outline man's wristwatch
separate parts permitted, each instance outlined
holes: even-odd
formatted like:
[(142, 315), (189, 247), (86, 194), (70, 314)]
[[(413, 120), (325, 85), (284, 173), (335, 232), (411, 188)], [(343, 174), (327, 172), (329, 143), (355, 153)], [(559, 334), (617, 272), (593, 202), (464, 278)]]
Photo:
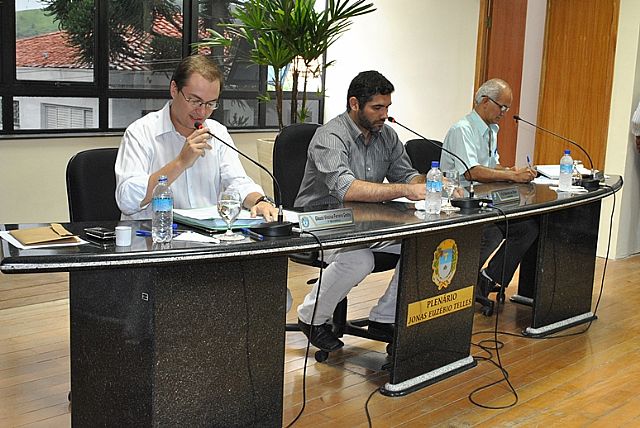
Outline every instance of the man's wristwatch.
[(254, 206), (261, 202), (266, 202), (270, 204), (274, 207), (276, 207), (276, 205), (275, 201), (271, 198), (265, 195), (264, 195), (259, 198), (256, 201), (254, 205)]

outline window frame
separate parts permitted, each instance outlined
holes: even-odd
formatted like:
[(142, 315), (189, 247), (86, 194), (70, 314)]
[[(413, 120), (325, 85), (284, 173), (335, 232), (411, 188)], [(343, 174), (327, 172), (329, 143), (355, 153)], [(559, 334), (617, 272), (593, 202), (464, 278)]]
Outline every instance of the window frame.
[[(2, 126), (0, 130), (0, 139), (7, 136), (60, 136), (60, 134), (79, 135), (111, 135), (124, 132), (125, 127), (109, 127), (109, 104), (111, 99), (170, 99), (168, 84), (166, 89), (135, 89), (109, 88), (109, 72), (108, 49), (108, 30), (107, 25), (108, 1), (95, 0), (96, 45), (94, 63), (94, 82), (79, 82), (31, 80), (17, 80), (16, 75), (15, 24), (16, 20), (15, 0), (0, 2), (0, 97), (2, 101)], [(15, 129), (13, 103), (15, 97), (76, 97), (98, 99), (98, 119), (96, 128), (56, 129)], [(194, 23), (194, 17), (198, 16), (198, 0), (183, 0), (183, 19), (182, 58), (193, 53), (192, 43), (197, 41), (197, 27)], [(258, 87), (256, 91), (222, 91), (221, 98), (225, 100), (254, 100), (267, 89), (267, 66), (260, 66)], [(255, 126), (229, 127), (233, 131), (248, 132), (278, 130), (277, 125), (266, 126), (267, 106), (262, 102), (258, 102), (258, 122)], [(308, 99), (319, 101), (319, 123), (323, 122), (324, 96), (308, 92)], [(213, 118), (222, 122), (222, 110), (214, 113)], [(322, 90), (325, 84), (325, 75), (323, 71), (321, 78)], [(284, 93), (285, 99), (291, 99), (291, 91)], [(275, 99), (275, 93), (269, 92), (271, 97)]]

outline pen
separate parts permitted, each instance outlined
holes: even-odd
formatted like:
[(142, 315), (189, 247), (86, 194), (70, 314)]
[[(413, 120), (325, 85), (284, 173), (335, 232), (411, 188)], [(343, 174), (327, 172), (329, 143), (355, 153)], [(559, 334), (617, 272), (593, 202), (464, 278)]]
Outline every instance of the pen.
[[(137, 230), (136, 232), (136, 236), (141, 236), (148, 237), (152, 236), (152, 232), (148, 230)], [(186, 230), (182, 230), (174, 228), (173, 227), (173, 232), (174, 236), (182, 232), (186, 232)]]
[(242, 228), (241, 230), (243, 234), (252, 238), (259, 241), (263, 241), (264, 240), (264, 236), (258, 233), (254, 232), (249, 229), (245, 228)]
[(532, 168), (530, 158), (528, 154), (527, 156), (527, 164), (529, 168)]

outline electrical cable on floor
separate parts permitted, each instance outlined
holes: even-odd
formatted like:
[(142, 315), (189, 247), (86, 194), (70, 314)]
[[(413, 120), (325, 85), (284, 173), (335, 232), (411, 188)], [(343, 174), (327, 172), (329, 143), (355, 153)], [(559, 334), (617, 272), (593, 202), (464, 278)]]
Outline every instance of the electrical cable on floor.
[[(468, 396), (468, 400), (473, 404), (479, 407), (489, 409), (504, 409), (512, 407), (516, 405), (518, 401), (518, 394), (509, 379), (509, 375), (506, 369), (503, 367), (500, 355), (500, 350), (504, 345), (498, 338), (498, 324), (500, 311), (496, 308), (493, 334), (495, 338), (482, 340), (478, 344), (472, 343), (472, 345), (478, 346), (484, 351), (488, 353), (490, 357), (473, 357), (478, 361), (488, 361), (495, 365), (500, 371), (502, 375), (501, 379), (479, 387), (471, 391)], [(490, 406), (479, 403), (472, 397), (477, 393), (503, 382), (507, 383), (514, 397), (514, 401), (508, 405), (500, 406)], [(489, 205), (486, 207), (498, 211), (504, 219), (505, 227), (504, 239), (502, 243), (504, 246), (504, 254), (502, 264), (502, 271), (501, 275), (500, 288), (498, 296), (504, 295), (504, 289), (506, 288), (505, 279), (506, 261), (508, 253), (509, 221), (503, 210), (493, 205)], [(491, 351), (495, 351), (497, 362), (493, 361), (493, 355)], [(493, 346), (488, 346), (483, 343), (493, 343)], [(499, 306), (499, 298), (497, 298), (497, 303)]]
[(380, 388), (376, 387), (370, 394), (367, 399), (365, 403), (365, 411), (369, 428), (372, 428), (372, 421), (371, 416), (368, 409), (368, 405), (373, 396), (374, 396), (376, 392), (379, 392)]
[[(319, 246), (319, 262), (320, 260), (319, 276), (317, 286), (316, 298), (314, 304), (311, 320), (310, 335), (314, 327), (312, 322), (315, 320), (316, 310), (322, 283), (322, 276), (324, 268), (324, 251), (322, 243), (316, 234), (306, 231), (301, 231), (299, 235), (307, 234), (313, 237)], [(289, 428), (296, 423), (303, 413), (306, 406), (306, 377), (310, 344), (311, 344), (309, 336), (307, 340), (303, 370), (302, 395), (302, 407), (296, 416), (285, 428)]]

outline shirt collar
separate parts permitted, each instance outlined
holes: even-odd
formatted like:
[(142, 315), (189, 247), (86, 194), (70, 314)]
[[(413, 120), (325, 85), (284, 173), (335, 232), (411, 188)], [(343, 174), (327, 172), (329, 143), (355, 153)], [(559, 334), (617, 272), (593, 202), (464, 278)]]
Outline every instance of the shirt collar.
[(159, 128), (157, 132), (157, 136), (165, 134), (172, 133), (180, 135), (175, 128), (172, 121), (171, 122), (170, 111), (171, 101), (168, 101), (160, 111), (161, 119), (161, 123)]
[[(356, 143), (359, 139), (359, 136), (364, 145), (364, 138), (363, 133), (350, 116), (348, 110), (340, 115), (341, 118), (345, 123), (350, 136)], [(379, 132), (371, 132), (371, 138), (370, 143), (377, 139), (381, 131)]]
[(500, 127), (496, 124), (489, 125), (483, 120), (475, 110), (472, 110), (467, 117), (469, 122), (483, 137), (487, 132), (490, 128), (496, 135)]

